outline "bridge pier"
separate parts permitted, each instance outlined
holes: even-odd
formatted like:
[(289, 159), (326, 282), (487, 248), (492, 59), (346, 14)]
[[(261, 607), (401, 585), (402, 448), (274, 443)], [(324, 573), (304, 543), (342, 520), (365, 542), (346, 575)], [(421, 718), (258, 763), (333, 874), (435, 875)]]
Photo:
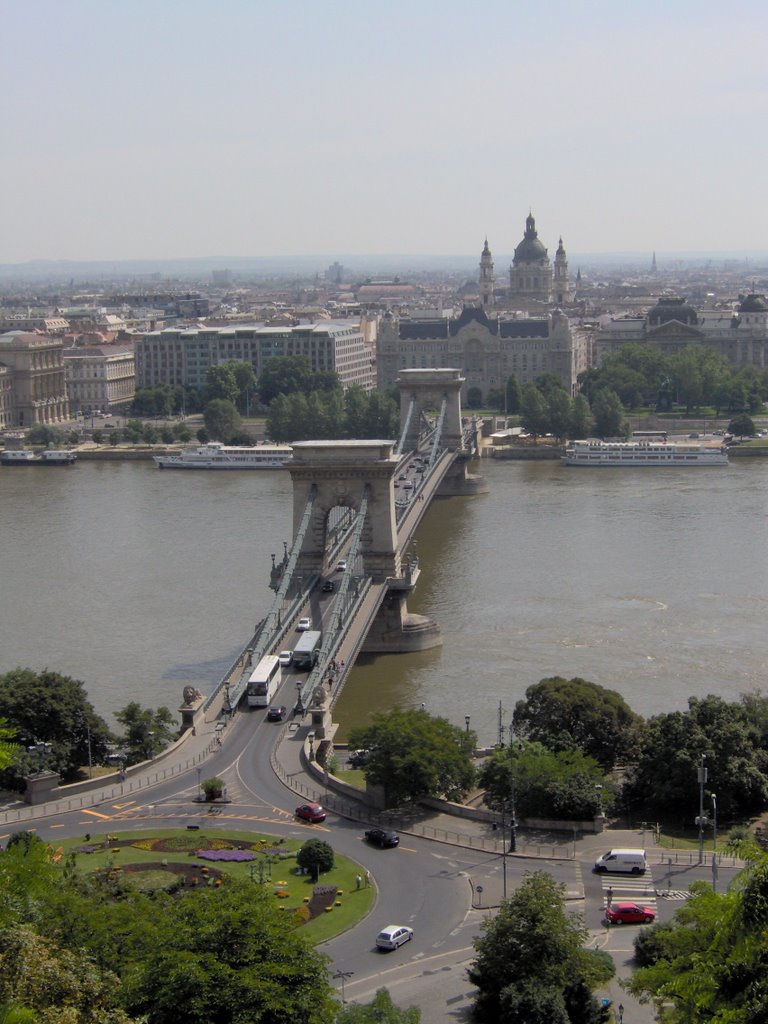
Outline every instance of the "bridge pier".
[(441, 497), (468, 496), (489, 493), (490, 488), (485, 478), (468, 472), (468, 459), (458, 457), (454, 462), (443, 479), (437, 491), (437, 495)]
[(443, 639), (440, 626), (426, 616), (410, 613), (407, 608), (407, 596), (404, 592), (396, 590), (388, 593), (371, 626), (362, 648), (363, 653), (379, 654), (384, 653), (407, 653), (426, 650), (442, 645)]

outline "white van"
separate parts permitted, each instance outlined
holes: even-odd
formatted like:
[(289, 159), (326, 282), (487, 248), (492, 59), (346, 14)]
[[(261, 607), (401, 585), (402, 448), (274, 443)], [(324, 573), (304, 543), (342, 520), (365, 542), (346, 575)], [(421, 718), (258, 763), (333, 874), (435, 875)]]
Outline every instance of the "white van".
[(611, 849), (595, 860), (594, 871), (599, 873), (606, 872), (640, 874), (646, 873), (647, 865), (646, 852), (641, 849)]

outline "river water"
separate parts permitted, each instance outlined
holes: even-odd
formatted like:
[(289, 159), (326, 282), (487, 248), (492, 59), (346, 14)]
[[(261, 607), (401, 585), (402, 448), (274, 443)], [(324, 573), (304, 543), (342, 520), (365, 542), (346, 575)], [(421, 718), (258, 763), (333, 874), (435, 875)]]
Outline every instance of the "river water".
[[(496, 741), (499, 702), (505, 727), (527, 686), (549, 675), (580, 676), (616, 690), (643, 716), (685, 707), (689, 696), (718, 693), (729, 699), (764, 685), (768, 655), (765, 620), (768, 604), (768, 462), (744, 460), (716, 469), (569, 469), (552, 462), (521, 463), (487, 460), (479, 468), (490, 484), (490, 495), (435, 501), (416, 536), (422, 575), (408, 608), (437, 619), (444, 631), (444, 647), (420, 654), (366, 658), (354, 669), (336, 711), (343, 732), (376, 710), (424, 705), (461, 725), (469, 714), (482, 744)], [(0, 467), (0, 673), (19, 665), (54, 669), (82, 680), (97, 710), (108, 719), (130, 701), (177, 708), (186, 682), (210, 691), (270, 606), (268, 579), (272, 552), (281, 555), (292, 517), (291, 481), (287, 472), (167, 473), (146, 462), (80, 463), (70, 468)]]

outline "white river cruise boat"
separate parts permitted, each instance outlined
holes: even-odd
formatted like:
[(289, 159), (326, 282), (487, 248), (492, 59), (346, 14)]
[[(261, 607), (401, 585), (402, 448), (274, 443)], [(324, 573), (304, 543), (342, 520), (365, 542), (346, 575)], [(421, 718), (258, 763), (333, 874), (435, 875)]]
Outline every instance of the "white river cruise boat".
[(159, 469), (237, 470), (281, 469), (292, 459), (292, 448), (287, 445), (261, 444), (253, 446), (226, 446), (217, 442), (212, 442), (196, 448), (184, 449), (172, 455), (153, 456)]
[(723, 466), (728, 464), (728, 454), (724, 445), (711, 445), (695, 442), (665, 442), (659, 441), (607, 442), (595, 440), (578, 440), (572, 442), (566, 449), (562, 462), (567, 466), (592, 467), (670, 467)]

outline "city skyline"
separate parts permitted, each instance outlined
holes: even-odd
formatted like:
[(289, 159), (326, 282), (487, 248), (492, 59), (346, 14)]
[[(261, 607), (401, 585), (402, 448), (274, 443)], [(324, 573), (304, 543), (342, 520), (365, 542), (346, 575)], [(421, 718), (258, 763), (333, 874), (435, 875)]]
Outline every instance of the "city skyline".
[(370, 9), (341, 0), (319, 7), (233, 0), (215, 10), (200, 0), (101, 4), (90, 0), (13, 6), (6, 19), (7, 57), (3, 64), (4, 128), (0, 180), (6, 201), (0, 263), (52, 260), (94, 261), (273, 258), (301, 255), (478, 254), (487, 235), (493, 253), (510, 253), (520, 240), (529, 209), (551, 257), (561, 236), (569, 253), (758, 253), (767, 250), (768, 214), (760, 199), (767, 144), (759, 128), (767, 95), (759, 42), (768, 23), (766, 9), (751, 0), (740, 7), (738, 24), (724, 8), (702, 3), (553, 3), (534, 11), (491, 0), (471, 12), (454, 0), (402, 2)]

